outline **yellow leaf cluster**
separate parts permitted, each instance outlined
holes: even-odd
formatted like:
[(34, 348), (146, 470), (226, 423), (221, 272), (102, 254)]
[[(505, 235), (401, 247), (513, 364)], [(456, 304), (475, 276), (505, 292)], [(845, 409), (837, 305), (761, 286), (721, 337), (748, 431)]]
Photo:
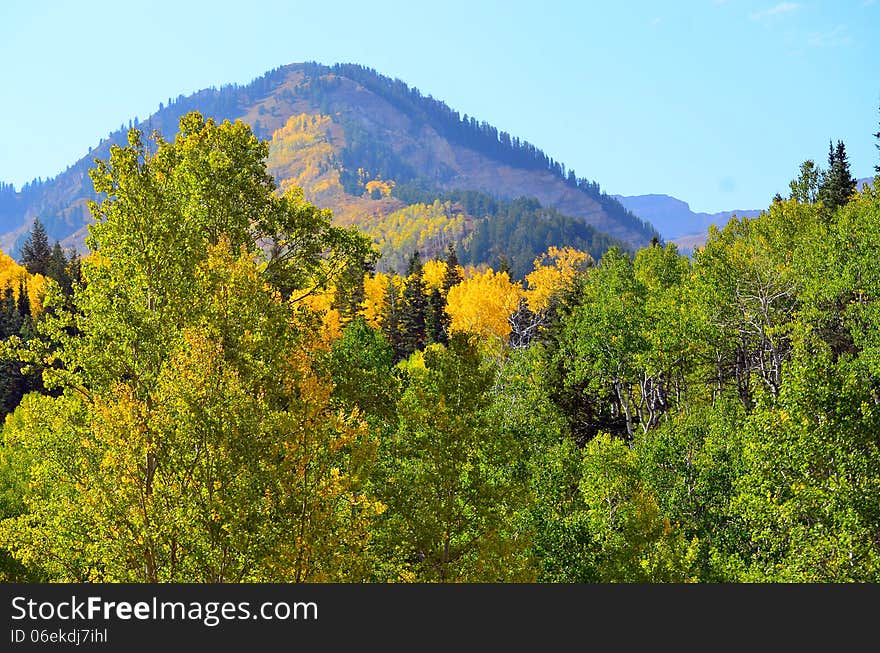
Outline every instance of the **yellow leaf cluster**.
[(450, 330), (465, 332), (488, 338), (506, 339), (509, 335), (511, 327), (508, 321), (509, 316), (515, 311), (523, 294), (521, 286), (512, 282), (506, 272), (495, 273), (490, 267), (485, 273), (477, 273), (450, 289), (447, 300), (447, 312), (451, 319)]
[(42, 302), (46, 278), (39, 274), (33, 275), (28, 273), (26, 269), (5, 253), (0, 252), (0, 293), (5, 292), (5, 288), (11, 288), (17, 302), (21, 284), (25, 283), (31, 308), (31, 315), (35, 317), (42, 311)]
[(375, 179), (366, 183), (365, 187), (368, 194), (372, 195), (374, 191), (378, 190), (382, 197), (389, 197), (395, 185), (394, 180), (387, 180)]
[(298, 114), (290, 117), (284, 126), (274, 132), (269, 145), (268, 170), (273, 176), (281, 180), (279, 187), (283, 192), (292, 187), (298, 187), (308, 191), (310, 196), (315, 196), (329, 192), (341, 191), (341, 185), (338, 178), (338, 172), (332, 162), (334, 157), (333, 130), (338, 128), (329, 116), (306, 114)]
[(311, 294), (302, 300), (302, 305), (308, 308), (321, 318), (321, 328), (314, 343), (318, 349), (329, 350), (335, 340), (341, 336), (342, 328), (342, 321), (338, 309), (332, 307), (336, 288), (330, 287), (325, 290)]
[(538, 312), (546, 308), (552, 295), (560, 290), (571, 282), (577, 273), (584, 271), (593, 264), (593, 258), (587, 253), (567, 246), (562, 248), (550, 247), (547, 252), (534, 260), (534, 271), (526, 276), (528, 288), (525, 294), (530, 310)]
[(449, 203), (442, 203), (436, 201), (432, 204), (414, 204), (363, 225), (364, 230), (370, 235), (377, 244), (383, 259), (390, 268), (403, 269), (409, 256), (414, 250), (418, 250), (427, 259), (440, 255), (449, 243), (461, 240), (466, 233), (468, 226), (464, 214), (454, 212)]
[(447, 265), (444, 261), (438, 260), (430, 260), (423, 264), (423, 279), (426, 285), (426, 289), (429, 293), (434, 288), (441, 289), (446, 272)]
[(393, 283), (400, 289), (402, 286), (402, 279), (397, 276), (391, 276), (381, 273), (377, 273), (373, 276), (365, 275), (364, 282), (364, 291), (365, 299), (363, 305), (363, 315), (368, 324), (377, 329), (381, 327), (381, 321), (383, 312), (385, 308), (385, 295), (387, 291), (389, 280)]

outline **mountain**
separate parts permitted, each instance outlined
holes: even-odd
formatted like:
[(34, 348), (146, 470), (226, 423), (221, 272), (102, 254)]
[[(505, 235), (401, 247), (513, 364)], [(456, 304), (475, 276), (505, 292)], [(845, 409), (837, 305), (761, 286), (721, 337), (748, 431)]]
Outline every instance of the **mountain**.
[(686, 236), (705, 233), (711, 224), (722, 226), (734, 215), (741, 217), (756, 217), (761, 211), (752, 209), (724, 211), (715, 213), (693, 212), (687, 203), (671, 196), (659, 194), (649, 194), (634, 196), (613, 196), (625, 207), (636, 215), (651, 222), (665, 239), (674, 240)]
[[(762, 210), (752, 209), (723, 211), (715, 213), (693, 212), (687, 203), (679, 199), (664, 194), (648, 194), (635, 196), (614, 195), (613, 197), (632, 213), (656, 227), (664, 239), (676, 243), (682, 253), (689, 253), (706, 242), (710, 225), (714, 224), (721, 228), (734, 216), (739, 218), (748, 217), (757, 217)], [(858, 178), (856, 186), (859, 191), (865, 186), (873, 184), (874, 177)]]
[[(402, 82), (357, 65), (304, 63), (282, 66), (243, 86), (233, 84), (171, 99), (147, 119), (130, 123), (148, 134), (155, 130), (170, 138), (176, 133), (179, 117), (193, 109), (219, 121), (241, 119), (269, 144), (268, 168), (282, 190), (295, 185), (303, 188), (308, 201), (332, 209), (337, 223), (357, 225), (372, 235), (386, 255), (416, 245), (430, 255), (454, 240), (467, 250), (476, 233), (499, 215), (518, 216), (504, 233), (527, 241), (521, 256), (577, 238), (597, 250), (616, 244), (630, 249), (645, 245), (657, 234), (653, 227), (601, 190), (598, 183), (579, 177), (533, 145), (483, 122), (458, 112)], [(94, 196), (88, 174), (95, 158), (108, 159), (110, 145), (125, 143), (127, 128), (123, 125), (54, 179), (28, 184), (19, 191), (0, 184), (0, 249), (16, 252), (36, 216), (44, 223), (50, 236), (82, 251), (89, 217), (86, 201)], [(534, 204), (512, 209), (510, 203), (519, 198), (532, 198)], [(538, 232), (550, 243), (533, 243)], [(466, 203), (460, 202), (463, 192), (473, 193)]]

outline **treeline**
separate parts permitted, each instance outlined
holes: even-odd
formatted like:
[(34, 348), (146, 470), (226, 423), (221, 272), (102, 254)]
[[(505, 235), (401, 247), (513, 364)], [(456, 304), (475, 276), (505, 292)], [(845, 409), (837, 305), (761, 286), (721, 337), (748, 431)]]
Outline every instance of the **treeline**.
[[(445, 214), (452, 215), (459, 211), (472, 218), (468, 223), (467, 232), (458, 242), (463, 265), (482, 266), (487, 265), (497, 270), (507, 270), (513, 279), (523, 280), (532, 269), (533, 261), (552, 248), (570, 247), (585, 252), (598, 260), (611, 246), (626, 251), (632, 251), (629, 245), (598, 230), (581, 220), (567, 216), (553, 209), (542, 207), (538, 199), (522, 197), (512, 201), (498, 200), (478, 191), (461, 191), (433, 192), (417, 184), (398, 184), (392, 191), (392, 195), (411, 205), (433, 206), (430, 202), (443, 203)], [(418, 243), (407, 242), (405, 247), (392, 248), (382, 256), (387, 268), (402, 270), (402, 266), (396, 264), (405, 253), (417, 248), (432, 255), (438, 254), (447, 243), (441, 243), (439, 248), (427, 248)]]
[(628, 245), (587, 224), (582, 220), (561, 214), (557, 210), (542, 207), (537, 200), (522, 198), (503, 204), (494, 216), (477, 221), (473, 232), (464, 249), (463, 261), (467, 264), (476, 265), (487, 264), (497, 269), (508, 269), (514, 279), (523, 279), (532, 268), (532, 261), (552, 247), (561, 248), (567, 246), (586, 252), (597, 259), (613, 246), (629, 251)]
[[(880, 195), (870, 189), (840, 194), (838, 205), (780, 197), (757, 219), (732, 220), (690, 259), (658, 243), (630, 255), (613, 247), (598, 260), (573, 249), (550, 249), (519, 284), (504, 271), (460, 267), (454, 247), (433, 261), (412, 253), (405, 275), (374, 272), (375, 255), (364, 236), (332, 226), (329, 214), (305, 203), (295, 190), (278, 198), (264, 166), (266, 147), (244, 125), (217, 125), (194, 113), (181, 120), (179, 141), (159, 144), (154, 156), (138, 138), (91, 172), (98, 193), (90, 254), (70, 297), (49, 281), (32, 339), (8, 338), (2, 355), (41, 368), (46, 392), (30, 392), (5, 422), (0, 450), (0, 542), (4, 577), (11, 580), (179, 582), (692, 582), (880, 581), (880, 456), (879, 275)], [(836, 171), (822, 173), (814, 192), (824, 198), (846, 174), (845, 158), (835, 154)]]

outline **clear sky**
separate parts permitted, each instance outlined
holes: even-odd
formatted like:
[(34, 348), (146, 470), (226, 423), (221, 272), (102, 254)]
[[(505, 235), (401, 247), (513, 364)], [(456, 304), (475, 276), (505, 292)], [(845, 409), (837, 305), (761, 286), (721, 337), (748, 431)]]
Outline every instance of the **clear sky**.
[(304, 61), (359, 63), (400, 79), (456, 109), (527, 140), (612, 194), (666, 193), (685, 200), (698, 212), (766, 207), (776, 191), (784, 194), (801, 161), (812, 157), (825, 166), (829, 139), (844, 140), (855, 177), (871, 176), (879, 158), (874, 137), (880, 116), (880, 0), (696, 0), (671, 2), (437, 1), (324, 1), (164, 2), (0, 0), (0, 179), (20, 185), (33, 178), (54, 176), (130, 118), (144, 119), (170, 97), (232, 82), (244, 83), (279, 65)]

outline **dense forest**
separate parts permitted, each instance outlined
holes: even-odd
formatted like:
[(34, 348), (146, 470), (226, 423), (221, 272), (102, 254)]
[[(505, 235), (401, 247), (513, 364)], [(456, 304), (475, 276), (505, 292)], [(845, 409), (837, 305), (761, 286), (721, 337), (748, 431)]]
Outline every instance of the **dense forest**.
[[(35, 223), (21, 264), (0, 259), (3, 383), (13, 385), (0, 445), (0, 575), (5, 581), (137, 582), (880, 582), (880, 237), (880, 192), (855, 189), (843, 142), (831, 147), (826, 170), (807, 160), (790, 186), (758, 218), (732, 219), (689, 258), (659, 242), (635, 252), (612, 246), (596, 251), (549, 242), (526, 270), (471, 265), (451, 242), (430, 258), (414, 247), (392, 269), (377, 271), (379, 252), (358, 229), (334, 226), (329, 211), (310, 205), (296, 187), (279, 194), (265, 164), (269, 146), (242, 123), (217, 122), (194, 113), (183, 115), (175, 140), (148, 139), (136, 129), (89, 173), (95, 188), (87, 256), (62, 252)], [(438, 199), (423, 211), (456, 203), (488, 219), (488, 247), (514, 236), (503, 216), (541, 215), (541, 207), (471, 195)]]
[(609, 236), (581, 220), (544, 207), (535, 198), (521, 197), (511, 201), (498, 200), (479, 191), (453, 191), (440, 193), (409, 185), (396, 185), (389, 193), (407, 203), (405, 208), (379, 220), (365, 221), (360, 228), (373, 238), (381, 255), (381, 267), (386, 270), (405, 270), (409, 256), (414, 250), (437, 257), (451, 244), (459, 246), (458, 258), (463, 265), (486, 266), (507, 270), (512, 278), (522, 281), (531, 270), (534, 259), (541, 256), (550, 248), (572, 247), (598, 258), (612, 246), (631, 252), (631, 245)]

